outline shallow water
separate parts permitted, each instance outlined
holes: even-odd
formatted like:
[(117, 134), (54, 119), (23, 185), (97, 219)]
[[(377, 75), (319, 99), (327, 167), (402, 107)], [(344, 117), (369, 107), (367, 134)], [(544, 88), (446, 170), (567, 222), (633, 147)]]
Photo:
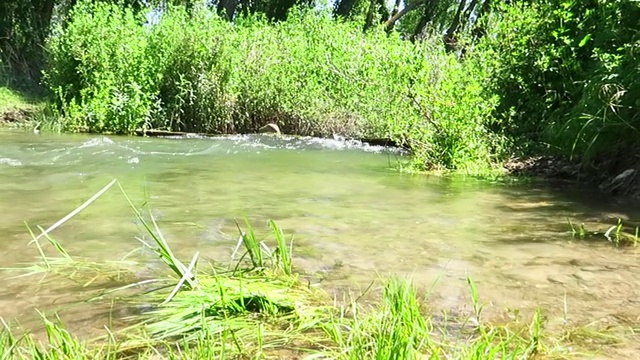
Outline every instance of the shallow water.
[[(137, 204), (143, 203), (146, 190), (154, 213), (165, 236), (185, 262), (197, 251), (208, 257), (227, 261), (236, 242), (235, 220), (245, 215), (264, 233), (267, 219), (273, 219), (289, 234), (294, 234), (294, 264), (329, 290), (366, 287), (372, 279), (393, 274), (412, 276), (424, 291), (439, 278), (430, 303), (435, 309), (468, 310), (471, 304), (466, 278), (469, 274), (477, 284), (482, 300), (498, 311), (508, 308), (530, 309), (543, 308), (551, 322), (560, 322), (566, 314), (571, 321), (582, 322), (605, 318), (625, 319), (633, 324), (640, 315), (640, 286), (638, 254), (634, 248), (617, 249), (605, 241), (574, 241), (567, 233), (567, 219), (586, 222), (590, 230), (605, 230), (621, 216), (633, 222), (640, 219), (640, 208), (630, 203), (607, 198), (590, 189), (540, 183), (502, 185), (470, 179), (400, 174), (391, 168), (398, 154), (386, 149), (337, 140), (295, 139), (278, 140), (267, 136), (171, 139), (73, 135), (55, 136), (0, 130), (0, 250), (5, 267), (34, 261), (37, 255), (24, 223), (49, 227), (116, 177)], [(52, 233), (71, 253), (92, 259), (117, 260), (141, 244), (134, 238), (143, 234), (123, 196), (115, 187), (82, 212)], [(42, 283), (38, 276), (0, 282), (0, 317), (9, 318), (33, 313), (33, 307), (53, 309), (83, 295), (83, 287), (63, 287)], [(89, 315), (87, 321), (100, 328), (101, 317)]]

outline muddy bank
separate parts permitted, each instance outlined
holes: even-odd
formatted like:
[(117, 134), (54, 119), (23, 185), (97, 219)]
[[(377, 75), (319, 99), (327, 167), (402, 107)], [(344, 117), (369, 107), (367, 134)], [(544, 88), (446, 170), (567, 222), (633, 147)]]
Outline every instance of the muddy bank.
[(571, 182), (592, 185), (608, 195), (640, 199), (640, 154), (629, 152), (625, 154), (618, 153), (596, 159), (586, 163), (567, 159), (557, 156), (547, 156), (512, 158), (505, 162), (504, 166), (509, 175), (540, 178), (545, 180)]
[(3, 123), (12, 124), (23, 123), (28, 121), (32, 118), (34, 114), (33, 110), (22, 108), (10, 108), (8, 109), (0, 109), (0, 124)]

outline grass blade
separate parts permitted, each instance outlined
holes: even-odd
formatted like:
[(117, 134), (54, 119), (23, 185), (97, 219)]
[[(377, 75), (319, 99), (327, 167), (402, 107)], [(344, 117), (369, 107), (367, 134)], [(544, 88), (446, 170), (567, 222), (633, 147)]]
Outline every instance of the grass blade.
[(95, 201), (114, 185), (118, 180), (114, 179), (99, 191), (86, 201), (68, 214), (45, 230), (31, 241), (30, 244), (44, 236), (57, 228), (76, 215), (87, 207)]

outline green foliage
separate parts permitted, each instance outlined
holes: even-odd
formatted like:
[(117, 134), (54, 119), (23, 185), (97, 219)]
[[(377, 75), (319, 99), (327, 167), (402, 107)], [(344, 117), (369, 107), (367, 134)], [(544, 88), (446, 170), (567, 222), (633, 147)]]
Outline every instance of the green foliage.
[[(437, 343), (431, 338), (431, 323), (422, 315), (416, 288), (413, 284), (394, 278), (385, 283), (382, 302), (376, 310), (369, 313), (356, 313), (350, 322), (343, 318), (325, 325), (325, 330), (338, 344), (340, 349), (345, 351), (337, 358), (346, 359), (414, 359), (421, 358), (424, 354), (437, 347)], [(348, 333), (344, 329), (350, 329)]]
[[(580, 79), (581, 93), (566, 122), (550, 129), (551, 134), (560, 133), (570, 134), (572, 142), (565, 147), (578, 156), (599, 156), (616, 151), (625, 152), (636, 147), (638, 143), (640, 122), (640, 39), (640, 3), (633, 1), (608, 2), (600, 1), (597, 7), (592, 9), (576, 9), (574, 22), (579, 30), (574, 42), (580, 39), (576, 47), (589, 54), (584, 79)], [(560, 141), (559, 146), (566, 145)]]
[(640, 239), (639, 235), (640, 233), (640, 227), (630, 228), (625, 228), (621, 219), (619, 219), (616, 225), (611, 226), (605, 231), (595, 231), (587, 230), (584, 223), (580, 223), (579, 227), (573, 224), (572, 220), (568, 219), (567, 220), (570, 230), (569, 232), (573, 238), (584, 240), (584, 239), (595, 240), (603, 240), (605, 239), (610, 242), (616, 247), (627, 246), (631, 246), (636, 247)]
[(440, 45), (428, 42), (413, 44), (381, 29), (372, 29), (363, 35), (361, 23), (333, 20), (329, 13), (297, 10), (291, 13), (286, 22), (271, 24), (257, 16), (238, 19), (232, 25), (205, 9), (188, 14), (180, 7), (171, 8), (162, 14), (157, 24), (145, 23), (130, 10), (112, 5), (82, 2), (72, 11), (69, 25), (49, 41), (50, 65), (46, 73), (47, 85), (58, 97), (65, 130), (76, 131), (131, 133), (139, 127), (211, 133), (254, 132), (267, 123), (277, 123), (285, 133), (322, 136), (337, 134), (356, 137), (388, 137), (410, 145), (416, 154), (414, 165), (421, 169), (455, 169), (470, 172), (483, 171), (491, 165), (494, 147), (501, 142), (487, 130), (495, 101), (481, 90), (486, 72), (479, 62), (460, 63)]
[(0, 81), (20, 88), (31, 87), (37, 83), (44, 56), (41, 46), (48, 33), (48, 29), (54, 5), (54, 0), (5, 0), (0, 3)]
[(487, 165), (496, 162), (494, 157), (502, 152), (503, 139), (489, 130), (493, 120), (492, 114), (498, 99), (484, 90), (485, 80), (489, 75), (480, 58), (459, 62), (454, 56), (446, 55), (442, 47), (425, 48), (422, 44), (423, 53), (419, 54), (421, 63), (415, 77), (415, 82), (409, 95), (412, 105), (416, 111), (414, 119), (407, 118), (397, 121), (394, 126), (402, 126), (407, 141), (417, 155), (413, 160), (423, 162), (417, 167), (431, 169), (437, 169), (441, 167), (462, 170), (467, 173), (477, 174), (487, 169)]
[(88, 129), (104, 133), (131, 132), (150, 115), (150, 110), (153, 103), (153, 91), (158, 81), (155, 70), (146, 51), (147, 35), (141, 19), (128, 8), (122, 8), (112, 4), (98, 2), (94, 5), (80, 1), (70, 14), (72, 19), (66, 28), (59, 27), (56, 32), (64, 32), (65, 36), (52, 36), (48, 45), (51, 64), (55, 64), (46, 73), (46, 81), (52, 91), (58, 94), (62, 112), (66, 116), (64, 126), (66, 130), (77, 131)]
[[(53, 27), (58, 26), (64, 26), (68, 17), (68, 11), (78, 1), (74, 0), (3, 0), (0, 4), (0, 83), (5, 83), (14, 88), (33, 92), (37, 95), (42, 90), (39, 85), (41, 74), (47, 54), (43, 46)], [(138, 11), (147, 6), (158, 3), (158, 0), (154, 0), (150, 2), (138, 0), (102, 0), (102, 2), (108, 2), (116, 4), (127, 4), (132, 6)]]
[[(637, 147), (640, 127), (640, 2), (631, 0), (555, 0), (516, 2), (433, 0), (420, 2), (395, 24), (395, 31), (372, 25), (388, 16), (380, 1), (340, 1), (319, 11), (310, 2), (285, 0), (220, 1), (201, 6), (190, 0), (168, 1), (159, 13), (158, 2), (123, 1), (10, 0), (0, 4), (0, 79), (15, 83), (15, 71), (35, 79), (44, 59), (41, 45), (47, 36), (45, 84), (55, 99), (54, 114), (62, 114), (58, 127), (64, 130), (130, 134), (139, 128), (210, 133), (252, 133), (267, 123), (277, 123), (285, 133), (320, 136), (338, 134), (354, 137), (390, 138), (410, 146), (415, 154), (409, 165), (413, 170), (456, 170), (468, 173), (483, 173), (505, 157), (506, 144), (515, 144), (527, 151), (546, 152), (603, 162)], [(442, 37), (444, 33), (450, 44), (445, 48)]]
[(483, 41), (484, 50), (494, 54), (493, 69), (493, 90), (502, 97), (497, 112), (502, 117), (500, 128), (527, 141), (547, 142), (555, 153), (575, 156), (584, 160), (635, 147), (638, 139), (640, 82), (640, 6), (637, 1), (581, 1), (555, 0), (503, 6), (491, 16), (490, 26), (493, 30)]

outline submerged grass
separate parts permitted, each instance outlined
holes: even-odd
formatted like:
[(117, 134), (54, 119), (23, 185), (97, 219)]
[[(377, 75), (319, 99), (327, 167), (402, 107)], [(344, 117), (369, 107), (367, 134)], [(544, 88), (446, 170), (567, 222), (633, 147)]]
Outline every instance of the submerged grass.
[(625, 227), (622, 220), (618, 219), (617, 224), (609, 227), (606, 231), (589, 231), (582, 222), (578, 227), (569, 219), (567, 219), (568, 225), (570, 229), (569, 233), (570, 233), (572, 237), (580, 239), (599, 239), (606, 240), (613, 244), (616, 247), (631, 246), (636, 247), (640, 241), (640, 227), (636, 227), (632, 229)]
[[(472, 279), (468, 278), (474, 311), (463, 321), (442, 319), (427, 308), (428, 300), (411, 281), (395, 277), (382, 281), (382, 295), (377, 306), (368, 306), (361, 302), (362, 294), (353, 300), (339, 302), (300, 278), (292, 269), (292, 244), (274, 221), (268, 223), (273, 239), (260, 240), (249, 223), (245, 221), (246, 231), (238, 225), (239, 241), (232, 258), (240, 257), (227, 266), (210, 263), (204, 266), (198, 264), (198, 253), (187, 266), (176, 257), (153, 218), (148, 222), (120, 187), (151, 241), (138, 240), (158, 255), (171, 271), (169, 275), (141, 281), (134, 280), (115, 289), (105, 284), (102, 292), (87, 301), (101, 301), (126, 289), (143, 288), (131, 296), (117, 298), (127, 307), (148, 309), (126, 317), (127, 326), (106, 329), (106, 334), (93, 339), (80, 338), (65, 328), (58, 317), (53, 321), (41, 313), (44, 336), (39, 337), (31, 333), (17, 334), (15, 327), (6, 323), (0, 333), (0, 359), (224, 359), (231, 358), (254, 359), (272, 358), (295, 359), (467, 359), (508, 359), (565, 358), (577, 355), (568, 350), (568, 344), (590, 334), (575, 329), (556, 339), (546, 333), (543, 318), (537, 311), (530, 323), (491, 324), (481, 318), (483, 308), (478, 291)], [(95, 196), (62, 220), (33, 237), (41, 258), (41, 264), (11, 271), (21, 271), (23, 276), (39, 273), (60, 275), (92, 282), (98, 276), (121, 274), (123, 266), (117, 263), (95, 264), (72, 256), (49, 233), (95, 200)], [(45, 237), (60, 257), (47, 256), (40, 237)], [(98, 194), (103, 193), (117, 182), (113, 181)]]

